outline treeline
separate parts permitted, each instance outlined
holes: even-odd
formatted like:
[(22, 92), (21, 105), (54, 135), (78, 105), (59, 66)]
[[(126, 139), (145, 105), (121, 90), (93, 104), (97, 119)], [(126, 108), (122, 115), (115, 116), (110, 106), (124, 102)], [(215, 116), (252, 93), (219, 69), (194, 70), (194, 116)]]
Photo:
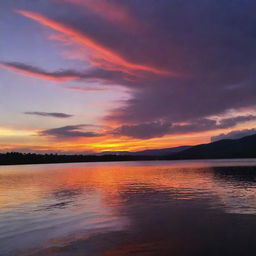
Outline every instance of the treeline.
[(57, 163), (61, 163), (84, 162), (98, 162), (119, 161), (129, 161), (152, 160), (158, 160), (157, 157), (147, 156), (143, 156), (121, 155), (74, 155), (44, 154), (26, 153), (12, 152), (4, 153), (0, 154), (0, 165), (5, 165), (28, 164), (36, 164)]

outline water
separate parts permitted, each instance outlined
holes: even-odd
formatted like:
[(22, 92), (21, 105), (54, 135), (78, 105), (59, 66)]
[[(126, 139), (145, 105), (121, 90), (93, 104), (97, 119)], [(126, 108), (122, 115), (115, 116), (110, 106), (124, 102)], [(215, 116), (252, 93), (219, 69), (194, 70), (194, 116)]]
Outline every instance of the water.
[(0, 256), (69, 255), (97, 256), (154, 255), (204, 256), (209, 255), (255, 255), (256, 247), (256, 160), (242, 160), (182, 161), (136, 162), (62, 164), (11, 166), (0, 166)]

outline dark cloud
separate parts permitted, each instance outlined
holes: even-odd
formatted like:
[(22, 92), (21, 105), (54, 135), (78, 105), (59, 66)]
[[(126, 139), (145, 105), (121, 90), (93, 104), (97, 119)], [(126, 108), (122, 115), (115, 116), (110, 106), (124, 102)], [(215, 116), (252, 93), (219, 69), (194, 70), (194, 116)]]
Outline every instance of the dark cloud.
[(82, 130), (87, 127), (88, 127), (88, 125), (84, 125), (82, 124), (80, 125), (72, 125), (56, 128), (44, 130), (39, 133), (39, 135), (43, 136), (52, 137), (56, 139), (64, 139), (84, 137), (98, 137), (103, 135), (95, 132), (87, 131)]
[(24, 112), (24, 114), (28, 115), (32, 115), (41, 116), (48, 117), (63, 118), (68, 118), (74, 116), (72, 115), (63, 113), (53, 112)]
[(256, 134), (256, 129), (254, 128), (252, 129), (247, 129), (243, 130), (233, 131), (229, 133), (223, 133), (216, 136), (211, 137), (211, 140), (212, 142), (224, 139), (237, 139), (247, 136), (251, 135)]
[(256, 88), (252, 82), (250, 84), (246, 83), (241, 87), (233, 89), (227, 89), (222, 83), (221, 87), (216, 83), (216, 87), (212, 86), (210, 81), (208, 85), (201, 81), (197, 84), (194, 82), (176, 81), (168, 82), (155, 81), (155, 84), (151, 85), (150, 82), (133, 92), (133, 97), (126, 102), (126, 106), (114, 110), (105, 119), (117, 121), (121, 123), (148, 122), (161, 119), (167, 120), (171, 122), (185, 122), (198, 119), (199, 118), (206, 118), (212, 115), (217, 115), (231, 109), (239, 109), (243, 107), (255, 107), (255, 102)]
[(125, 125), (115, 129), (112, 133), (116, 135), (126, 136), (141, 139), (147, 139), (157, 137), (161, 137), (167, 134), (182, 134), (194, 132), (198, 132), (212, 130), (229, 128), (234, 126), (242, 122), (256, 120), (256, 116), (250, 115), (245, 116), (240, 116), (233, 118), (226, 118), (219, 121), (214, 120), (210, 119), (198, 119), (192, 122), (183, 124), (172, 124), (169, 122), (164, 121), (162, 122), (158, 122), (146, 123), (135, 125)]
[[(147, 40), (140, 52), (137, 57), (149, 62), (149, 58), (156, 63), (165, 63), (166, 68), (179, 70), (185, 76), (180, 78), (163, 78), (145, 79), (134, 93), (132, 99), (128, 100), (126, 106), (115, 110), (108, 118), (116, 121), (129, 123), (140, 122), (150, 122), (160, 119), (167, 119), (171, 122), (195, 120), (199, 118), (205, 118), (211, 115), (220, 114), (230, 109), (238, 109), (244, 107), (255, 107), (256, 97), (255, 76), (254, 71), (256, 67), (255, 34), (254, 29), (256, 22), (250, 9), (256, 4), (221, 1), (208, 1), (202, 4), (202, 1), (185, 2), (175, 1), (147, 1), (142, 3), (147, 5), (147, 11), (139, 17), (147, 17), (152, 24), (157, 24), (159, 29), (151, 32), (157, 36), (150, 38), (145, 37), (140, 41)], [(135, 59), (133, 50), (131, 54)]]
[(159, 122), (152, 122), (154, 123), (150, 123), (135, 125), (128, 125), (122, 126), (118, 128), (113, 131), (113, 134), (125, 136), (142, 139), (147, 139), (155, 137), (161, 137), (168, 133), (169, 133), (171, 123)]
[(73, 70), (62, 70), (51, 72), (46, 71), (43, 69), (30, 65), (18, 62), (0, 62), (0, 67), (5, 69), (10, 70), (21, 73), (25, 75), (37, 77), (43, 79), (50, 80), (58, 82), (63, 82), (71, 80), (77, 80), (92, 79), (90, 80), (98, 79), (107, 81), (111, 81), (120, 80), (120, 81), (126, 77), (128, 77), (128, 75), (124, 76), (121, 72), (117, 71), (113, 71), (105, 70), (98, 68), (91, 68), (86, 70), (82, 72), (80, 72)]
[(248, 115), (246, 116), (239, 116), (231, 118), (227, 118), (220, 121), (219, 126), (221, 128), (228, 128), (234, 126), (239, 123), (245, 122), (252, 121), (256, 120), (256, 116), (252, 115)]
[(225, 118), (219, 121), (214, 120), (210, 119), (199, 119), (190, 123), (182, 125), (175, 125), (171, 126), (170, 131), (170, 133), (178, 133), (183, 134), (181, 133), (197, 132), (210, 130), (223, 129), (233, 127), (238, 124), (247, 121), (251, 121), (256, 120), (256, 116), (251, 115), (247, 115), (245, 116), (239, 116), (232, 118)]

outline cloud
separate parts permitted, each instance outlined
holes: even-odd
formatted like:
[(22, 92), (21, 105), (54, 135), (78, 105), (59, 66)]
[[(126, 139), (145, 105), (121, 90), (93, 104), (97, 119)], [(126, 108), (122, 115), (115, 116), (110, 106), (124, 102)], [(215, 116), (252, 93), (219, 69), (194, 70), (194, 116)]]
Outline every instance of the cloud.
[(43, 79), (51, 80), (57, 82), (63, 82), (80, 78), (81, 74), (79, 74), (73, 71), (65, 71), (49, 72), (45, 71), (42, 69), (29, 65), (23, 64), (24, 63), (12, 62), (1, 62), (0, 65), (1, 68), (20, 73), (24, 75), (26, 75), (36, 77)]
[(234, 90), (230, 91), (225, 88), (225, 84), (220, 80), (219, 81), (222, 87), (219, 85), (213, 86), (210, 81), (207, 86), (201, 81), (195, 82), (173, 81), (148, 81), (148, 83), (141, 83), (141, 88), (134, 91), (131, 98), (127, 100), (125, 106), (119, 107), (111, 111), (105, 119), (121, 123), (129, 123), (150, 122), (161, 119), (168, 120), (171, 122), (187, 122), (203, 118), (207, 118), (213, 115), (220, 115), (226, 111), (234, 109), (240, 109), (246, 107), (255, 108), (255, 102), (256, 88), (253, 82), (245, 82), (243, 86)]
[(153, 123), (148, 123), (136, 125), (125, 125), (118, 128), (113, 131), (113, 134), (118, 135), (126, 136), (141, 139), (147, 139), (157, 137), (161, 137), (168, 133), (169, 133), (171, 123), (157, 122), (151, 122)]
[[(165, 69), (171, 68), (175, 66), (189, 76), (178, 78), (169, 78), (159, 77), (151, 79), (146, 78), (142, 80), (130, 99), (126, 101), (126, 105), (115, 109), (105, 118), (121, 124), (150, 123), (159, 120), (166, 120), (171, 123), (180, 122), (193, 122), (198, 119), (207, 118), (212, 115), (220, 115), (229, 110), (238, 110), (245, 107), (255, 108), (256, 96), (256, 83), (255, 69), (256, 47), (254, 43), (254, 35), (251, 29), (255, 24), (252, 20), (253, 14), (246, 16), (242, 13), (250, 10), (246, 3), (241, 5), (239, 10), (233, 3), (227, 4), (211, 1), (201, 5), (200, 1), (186, 2), (186, 7), (176, 1), (160, 1), (156, 4), (149, 0), (147, 7), (154, 14), (147, 16), (149, 21), (154, 24), (158, 24), (159, 31), (154, 31), (155, 38), (145, 38), (149, 45), (157, 45), (153, 51), (149, 52), (149, 47), (145, 42), (145, 48), (142, 52), (144, 58), (151, 57), (156, 62), (165, 63)], [(234, 25), (231, 21), (240, 21)], [(156, 10), (152, 11), (153, 5)], [(229, 14), (225, 15), (228, 9)]]
[(126, 59), (111, 49), (98, 42), (90, 36), (84, 32), (83, 33), (76, 29), (72, 27), (56, 21), (38, 13), (24, 10), (17, 10), (17, 14), (18, 13), (56, 31), (65, 35), (72, 41), (87, 47), (93, 51), (93, 63), (97, 65), (101, 65), (105, 68), (112, 70), (120, 70), (124, 72), (129, 73), (134, 70), (136, 71), (140, 71), (163, 75), (178, 75), (176, 74), (159, 68), (141, 64), (131, 62)]
[(117, 128), (113, 130), (112, 134), (117, 135), (125, 136), (140, 139), (147, 139), (159, 137), (162, 137), (167, 134), (172, 135), (191, 133), (207, 131), (221, 129), (229, 128), (234, 126), (245, 121), (249, 121), (256, 120), (256, 116), (250, 115), (245, 116), (240, 116), (232, 118), (226, 118), (219, 121), (219, 122), (215, 120), (203, 118), (189, 123), (181, 124), (172, 124), (167, 121), (147, 123), (132, 125), (124, 125)]
[(74, 116), (72, 115), (63, 113), (53, 112), (25, 112), (23, 113), (27, 115), (31, 115), (42, 116), (47, 117), (62, 118), (68, 118)]
[(212, 142), (224, 139), (237, 139), (247, 136), (256, 134), (256, 130), (254, 127), (253, 129), (249, 129), (233, 131), (228, 133), (222, 133), (216, 136), (211, 137), (211, 140)]
[(225, 118), (221, 120), (218, 121), (210, 119), (205, 118), (199, 119), (187, 124), (180, 124), (172, 125), (170, 128), (169, 132), (173, 134), (193, 133), (194, 132), (208, 131), (213, 130), (230, 128), (235, 126), (246, 121), (251, 121), (256, 120), (256, 116), (250, 115), (246, 115), (244, 116), (240, 116), (229, 118)]
[(132, 15), (127, 7), (119, 2), (99, 0), (63, 0), (61, 3), (66, 2), (78, 5), (79, 7), (83, 7), (90, 13), (92, 13), (108, 21), (113, 23), (117, 26), (121, 26), (122, 28), (126, 27), (134, 30), (138, 29), (141, 25), (141, 21), (138, 20), (138, 18)]
[(62, 70), (51, 72), (49, 72), (34, 66), (25, 64), (24, 63), (14, 62), (0, 62), (0, 68), (1, 68), (9, 70), (23, 74), (23, 75), (35, 77), (52, 81), (59, 82), (64, 82), (72, 80), (83, 80), (87, 79), (96, 80), (108, 81), (108, 80), (112, 81), (119, 80), (121, 81), (123, 77), (121, 73), (120, 72), (108, 71), (103, 70), (94, 68), (88, 69), (83, 72), (79, 72), (72, 70)]
[(228, 128), (236, 125), (236, 124), (250, 121), (254, 121), (256, 120), (256, 116), (254, 115), (247, 115), (245, 116), (238, 116), (230, 118), (228, 118), (221, 120), (218, 126), (221, 128)]
[(39, 133), (40, 136), (52, 137), (56, 139), (65, 139), (76, 138), (87, 137), (85, 138), (92, 137), (96, 137), (103, 136), (102, 134), (94, 132), (89, 131), (85, 131), (82, 129), (88, 127), (88, 125), (81, 124), (79, 125), (73, 125), (65, 126), (57, 128), (50, 129), (44, 130), (40, 132)]

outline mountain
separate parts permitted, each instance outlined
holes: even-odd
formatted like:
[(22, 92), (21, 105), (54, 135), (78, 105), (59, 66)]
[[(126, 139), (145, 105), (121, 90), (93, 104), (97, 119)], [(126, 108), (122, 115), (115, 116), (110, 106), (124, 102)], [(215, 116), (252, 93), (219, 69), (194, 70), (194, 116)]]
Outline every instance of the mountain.
[(249, 158), (256, 157), (256, 134), (248, 136), (238, 139), (227, 139), (221, 140), (207, 144), (202, 144), (195, 146), (193, 146), (180, 152), (164, 157), (167, 159), (204, 159), (227, 158)]
[(191, 148), (191, 146), (180, 146), (178, 147), (169, 148), (159, 149), (153, 149), (140, 151), (134, 152), (132, 152), (132, 155), (141, 156), (159, 156), (170, 155), (183, 151), (183, 150)]
[(182, 151), (191, 147), (192, 146), (181, 146), (177, 147), (160, 149), (152, 149), (140, 151), (133, 152), (127, 151), (105, 151), (98, 154), (96, 154), (101, 156), (104, 155), (111, 155), (122, 156), (126, 155), (133, 156), (161, 156), (170, 155)]
[(97, 153), (94, 155), (100, 156), (113, 155), (118, 156), (131, 155), (132, 153), (133, 152), (125, 151), (102, 151), (104, 152)]

